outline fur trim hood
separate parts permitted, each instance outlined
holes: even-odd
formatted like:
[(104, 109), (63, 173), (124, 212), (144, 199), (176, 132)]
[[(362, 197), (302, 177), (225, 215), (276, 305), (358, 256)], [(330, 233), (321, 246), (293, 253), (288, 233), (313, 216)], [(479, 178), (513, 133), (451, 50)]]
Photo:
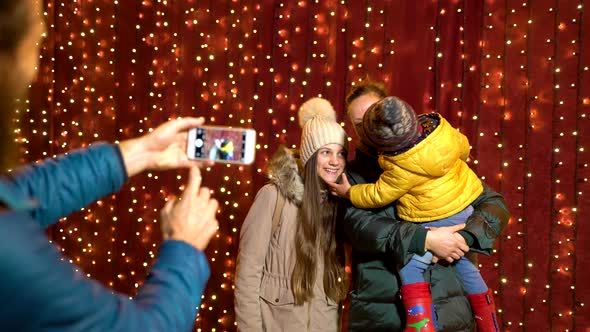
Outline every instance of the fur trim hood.
[(304, 188), (303, 180), (301, 174), (303, 167), (301, 160), (299, 157), (299, 151), (290, 149), (283, 145), (281, 145), (269, 161), (267, 169), (267, 173), (270, 182), (276, 185), (285, 198), (299, 206), (301, 205)]

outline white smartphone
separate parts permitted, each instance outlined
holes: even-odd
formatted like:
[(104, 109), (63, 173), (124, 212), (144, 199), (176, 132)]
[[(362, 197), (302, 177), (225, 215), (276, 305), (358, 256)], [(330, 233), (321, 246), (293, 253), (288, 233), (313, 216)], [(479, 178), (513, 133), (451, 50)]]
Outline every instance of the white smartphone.
[(253, 163), (255, 154), (256, 131), (252, 129), (234, 127), (216, 126), (203, 126), (189, 129), (188, 135), (187, 154), (189, 159), (198, 160), (212, 160), (216, 162), (223, 163), (243, 164), (246, 165)]

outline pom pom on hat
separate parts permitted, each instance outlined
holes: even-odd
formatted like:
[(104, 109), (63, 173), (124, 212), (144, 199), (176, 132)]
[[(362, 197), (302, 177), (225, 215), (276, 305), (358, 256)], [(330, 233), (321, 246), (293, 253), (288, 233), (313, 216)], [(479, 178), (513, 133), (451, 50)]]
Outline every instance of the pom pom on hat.
[(346, 134), (342, 127), (336, 121), (336, 114), (330, 102), (322, 98), (316, 97), (310, 99), (301, 105), (298, 112), (299, 123), (302, 128), (301, 153), (301, 159), (305, 165), (310, 157), (319, 149), (325, 145), (334, 143), (346, 147)]
[(299, 124), (302, 129), (305, 123), (310, 120), (314, 117), (321, 117), (328, 121), (336, 121), (336, 115), (333, 107), (329, 101), (325, 99), (317, 97), (315, 97), (308, 100), (301, 105), (298, 112)]

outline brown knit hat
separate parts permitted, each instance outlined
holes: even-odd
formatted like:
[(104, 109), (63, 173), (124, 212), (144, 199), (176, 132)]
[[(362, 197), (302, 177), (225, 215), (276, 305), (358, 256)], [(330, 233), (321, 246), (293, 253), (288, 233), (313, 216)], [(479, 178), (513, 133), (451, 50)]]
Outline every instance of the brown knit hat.
[(364, 144), (374, 148), (379, 152), (394, 152), (405, 148), (412, 144), (419, 134), (418, 123), (416, 115), (411, 106), (404, 101), (394, 96), (390, 96), (382, 99), (371, 106), (364, 115), (363, 118), (361, 138)]
[(300, 106), (298, 113), (299, 123), (302, 128), (302, 134), (300, 150), (301, 157), (303, 164), (306, 164), (310, 157), (319, 149), (325, 145), (335, 143), (347, 148), (347, 136), (341, 125), (336, 122), (336, 114), (330, 102), (322, 98), (315, 97), (310, 99)]

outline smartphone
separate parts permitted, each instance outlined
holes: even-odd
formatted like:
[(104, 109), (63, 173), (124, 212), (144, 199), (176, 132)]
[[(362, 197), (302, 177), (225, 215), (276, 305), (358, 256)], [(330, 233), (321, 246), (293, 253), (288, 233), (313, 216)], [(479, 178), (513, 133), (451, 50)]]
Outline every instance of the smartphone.
[(245, 128), (218, 126), (202, 126), (188, 130), (188, 135), (187, 154), (189, 159), (198, 160), (211, 160), (221, 163), (230, 163), (247, 165), (253, 163), (255, 154), (255, 150), (256, 130)]

